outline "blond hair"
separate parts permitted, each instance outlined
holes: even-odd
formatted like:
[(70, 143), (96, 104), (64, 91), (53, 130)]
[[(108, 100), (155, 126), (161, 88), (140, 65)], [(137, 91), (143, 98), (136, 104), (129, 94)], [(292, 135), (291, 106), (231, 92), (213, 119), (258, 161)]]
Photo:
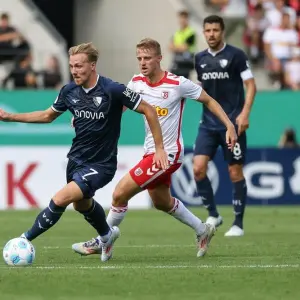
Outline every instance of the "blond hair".
[(157, 55), (161, 55), (161, 48), (160, 44), (156, 40), (149, 38), (144, 38), (146, 39), (142, 39), (136, 46), (136, 48), (144, 49), (148, 50), (151, 49), (155, 50), (155, 51)]
[(99, 55), (99, 53), (96, 47), (91, 43), (83, 43), (78, 45), (77, 45), (70, 48), (69, 51), (69, 56), (82, 53), (86, 54), (88, 57), (88, 61), (91, 62), (97, 62)]

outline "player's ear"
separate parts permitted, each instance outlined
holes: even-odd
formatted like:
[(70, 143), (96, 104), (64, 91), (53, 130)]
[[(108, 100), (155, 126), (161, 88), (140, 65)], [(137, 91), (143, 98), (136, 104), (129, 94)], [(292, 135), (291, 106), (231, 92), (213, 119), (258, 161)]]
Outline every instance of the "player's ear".
[(96, 68), (96, 63), (94, 62), (91, 63), (92, 68), (93, 72)]

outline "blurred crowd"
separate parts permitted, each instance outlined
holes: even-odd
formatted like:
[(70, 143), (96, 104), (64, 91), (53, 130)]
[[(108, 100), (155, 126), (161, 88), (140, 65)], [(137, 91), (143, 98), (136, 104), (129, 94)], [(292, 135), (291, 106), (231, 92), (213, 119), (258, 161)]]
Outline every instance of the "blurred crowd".
[[(268, 73), (271, 82), (277, 89), (285, 89), (300, 90), (300, 0), (247, 0), (248, 12), (246, 19), (245, 30), (243, 39), (251, 61), (253, 65), (263, 66)], [(236, 6), (240, 0), (206, 0), (206, 4), (213, 7), (221, 12), (229, 5), (235, 2)]]
[(33, 67), (33, 61), (34, 59), (29, 42), (24, 38), (18, 29), (11, 25), (10, 20), (10, 16), (6, 13), (2, 13), (0, 17), (0, 65), (6, 70), (4, 78), (1, 80), (0, 85), (2, 89), (37, 89), (42, 88), (57, 89), (61, 87), (62, 77), (57, 57), (53, 56), (50, 56), (42, 70), (35, 70)]
[(249, 0), (249, 14), (246, 21), (246, 27), (244, 39), (247, 46), (250, 58), (253, 63), (263, 63), (268, 71), (273, 84), (282, 89), (287, 89), (300, 90), (300, 0)]

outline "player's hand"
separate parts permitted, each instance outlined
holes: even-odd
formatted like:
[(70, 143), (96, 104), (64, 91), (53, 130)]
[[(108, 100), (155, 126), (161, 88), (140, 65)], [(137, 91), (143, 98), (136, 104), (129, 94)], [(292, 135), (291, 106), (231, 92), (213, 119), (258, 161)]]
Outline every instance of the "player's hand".
[(8, 113), (2, 109), (0, 107), (0, 121), (8, 121), (9, 119), (9, 113)]
[(238, 127), (238, 133), (239, 137), (245, 130), (249, 128), (249, 120), (248, 116), (242, 113), (236, 118), (236, 123)]
[(234, 126), (233, 125), (228, 128), (227, 127), (226, 136), (226, 142), (228, 146), (228, 150), (229, 148), (232, 152), (237, 141), (237, 136), (236, 131)]
[(164, 170), (168, 169), (169, 163), (167, 154), (164, 149), (158, 149), (158, 151), (157, 149), (153, 158), (153, 164), (154, 162), (157, 166), (158, 167)]

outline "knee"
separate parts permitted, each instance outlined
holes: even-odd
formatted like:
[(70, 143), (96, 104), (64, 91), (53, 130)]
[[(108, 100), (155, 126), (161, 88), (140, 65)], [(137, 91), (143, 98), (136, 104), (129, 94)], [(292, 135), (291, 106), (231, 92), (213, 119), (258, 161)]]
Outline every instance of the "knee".
[(229, 166), (229, 175), (232, 182), (237, 182), (243, 180), (244, 178), (243, 172), (242, 165), (232, 165), (234, 166)]
[(117, 207), (122, 206), (126, 206), (128, 205), (128, 201), (126, 197), (125, 196), (125, 190), (121, 187), (117, 187), (114, 191), (112, 196), (113, 200), (112, 205)]
[(73, 202), (73, 206), (74, 210), (78, 211), (79, 212), (83, 212), (87, 211), (91, 208), (92, 202), (94, 200), (90, 199), (85, 199), (77, 202)]
[(193, 168), (194, 176), (195, 180), (198, 181), (202, 180), (206, 177), (207, 171), (207, 166), (200, 164), (194, 164)]

